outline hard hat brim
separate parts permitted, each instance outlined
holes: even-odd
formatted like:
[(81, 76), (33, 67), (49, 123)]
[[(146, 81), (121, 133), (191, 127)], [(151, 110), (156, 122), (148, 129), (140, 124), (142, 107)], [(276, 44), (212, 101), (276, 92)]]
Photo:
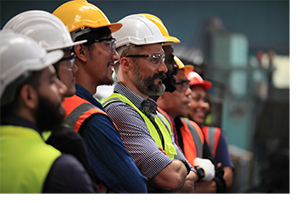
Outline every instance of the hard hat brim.
[(118, 31), (120, 28), (121, 30), (122, 25), (123, 27), (122, 23), (112, 23), (108, 25), (107, 25), (111, 31), (111, 33)]

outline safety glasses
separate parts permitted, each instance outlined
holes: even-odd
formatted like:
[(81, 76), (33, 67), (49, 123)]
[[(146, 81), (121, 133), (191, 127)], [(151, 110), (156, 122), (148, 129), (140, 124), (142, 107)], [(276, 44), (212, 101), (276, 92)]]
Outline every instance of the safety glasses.
[(95, 39), (94, 38), (93, 43), (102, 43), (106, 46), (107, 50), (111, 53), (114, 53), (116, 49), (116, 39), (114, 38), (108, 38), (104, 39)]
[(156, 65), (160, 64), (163, 60), (164, 63), (165, 59), (165, 54), (156, 53), (154, 54), (150, 54), (152, 55), (147, 54), (139, 55), (129, 55), (125, 57), (140, 58), (147, 58), (149, 62), (154, 63), (152, 64)]

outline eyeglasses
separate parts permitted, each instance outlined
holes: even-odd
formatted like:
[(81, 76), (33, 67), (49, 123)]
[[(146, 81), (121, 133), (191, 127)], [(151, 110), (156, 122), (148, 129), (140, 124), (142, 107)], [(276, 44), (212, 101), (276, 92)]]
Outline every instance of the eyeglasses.
[(148, 61), (156, 65), (160, 64), (163, 61), (165, 61), (165, 54), (156, 53), (154, 54), (150, 54), (152, 55), (147, 54), (139, 55), (129, 55), (125, 57), (140, 58), (148, 58)]
[(114, 53), (116, 49), (116, 39), (114, 38), (108, 38), (104, 39), (95, 39), (94, 38), (93, 43), (106, 42), (104, 43), (107, 48), (107, 49), (110, 53)]
[(70, 71), (73, 71), (74, 69), (74, 63), (76, 56), (76, 54), (72, 52), (70, 55), (71, 56), (68, 56), (64, 58), (63, 58), (56, 63), (55, 62), (54, 67), (58, 67), (58, 64), (64, 61), (69, 61), (69, 63), (63, 65), (63, 67)]
[(190, 80), (182, 80), (184, 81), (176, 82), (175, 84), (177, 89), (175, 90), (178, 90), (180, 92), (185, 92), (190, 86)]

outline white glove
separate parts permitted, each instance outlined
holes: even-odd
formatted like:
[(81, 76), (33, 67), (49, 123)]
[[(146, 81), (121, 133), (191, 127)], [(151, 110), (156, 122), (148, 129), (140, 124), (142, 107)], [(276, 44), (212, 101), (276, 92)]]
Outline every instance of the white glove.
[(213, 164), (209, 159), (205, 159), (197, 157), (194, 160), (194, 166), (198, 166), (202, 168), (204, 170), (205, 174), (202, 180), (205, 181), (211, 181), (215, 176), (215, 168)]

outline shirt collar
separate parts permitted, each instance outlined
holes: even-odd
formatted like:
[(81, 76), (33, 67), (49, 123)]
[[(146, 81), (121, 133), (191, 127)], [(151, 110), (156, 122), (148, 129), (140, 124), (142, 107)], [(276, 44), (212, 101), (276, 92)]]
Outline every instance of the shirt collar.
[(101, 103), (96, 100), (90, 92), (83, 87), (77, 84), (75, 84), (76, 90), (76, 95), (88, 101), (92, 104), (98, 107), (99, 108), (104, 111), (104, 109)]
[(152, 114), (156, 114), (158, 104), (152, 99), (149, 96), (147, 100), (137, 94), (125, 86), (119, 83), (116, 83), (114, 87), (114, 91), (124, 96), (130, 100), (135, 106), (141, 110), (142, 110), (142, 106), (143, 108), (147, 108)]
[(10, 115), (6, 115), (2, 118), (1, 119), (1, 125), (10, 125), (19, 126), (23, 127), (30, 128), (36, 131), (41, 135), (41, 131), (39, 130), (35, 124), (28, 120), (18, 116), (17, 115), (9, 114)]

